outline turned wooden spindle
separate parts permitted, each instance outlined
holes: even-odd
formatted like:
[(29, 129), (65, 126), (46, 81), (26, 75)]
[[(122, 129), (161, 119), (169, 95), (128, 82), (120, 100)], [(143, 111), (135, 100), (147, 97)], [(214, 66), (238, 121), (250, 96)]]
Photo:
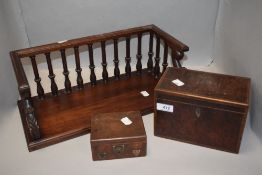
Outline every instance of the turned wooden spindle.
[(114, 75), (117, 80), (121, 79), (120, 78), (119, 62), (118, 53), (118, 39), (114, 39), (114, 61), (113, 59), (115, 67), (114, 70)]
[(48, 67), (49, 73), (49, 75), (48, 76), (51, 82), (51, 91), (53, 96), (57, 96), (58, 94), (58, 89), (57, 85), (55, 81), (55, 74), (53, 73), (53, 69), (51, 61), (50, 53), (45, 53), (45, 55)]
[(125, 69), (126, 75), (127, 77), (131, 77), (131, 68), (130, 61), (131, 63), (130, 50), (130, 37), (126, 37), (126, 59), (125, 57), (126, 63)]
[(162, 64), (163, 68), (162, 72), (163, 74), (166, 69), (168, 65), (167, 59), (168, 57), (168, 46), (166, 42), (165, 41), (164, 48), (163, 63)]
[(92, 86), (96, 85), (96, 79), (95, 70), (94, 72), (95, 67), (93, 57), (93, 51), (92, 44), (88, 44), (89, 57), (90, 63), (89, 67), (91, 72), (90, 74), (90, 78), (91, 84)]
[(140, 32), (138, 35), (138, 39), (137, 52), (136, 59), (137, 57), (137, 62), (136, 67), (138, 74), (140, 74), (141, 76), (142, 70), (142, 65), (141, 61), (142, 57), (141, 49), (142, 41), (142, 35)]
[(161, 37), (157, 36), (156, 47), (156, 54), (155, 59), (154, 74), (155, 78), (159, 78), (160, 74), (160, 64), (159, 66), (160, 60), (160, 38)]
[(34, 81), (36, 82), (37, 86), (37, 93), (39, 98), (42, 99), (44, 98), (44, 90), (41, 84), (41, 78), (40, 78), (37, 66), (35, 59), (35, 54), (34, 56), (30, 56), (31, 61), (33, 69), (33, 70), (35, 77)]
[(82, 70), (82, 69), (80, 65), (80, 60), (79, 51), (79, 47), (77, 46), (74, 47), (74, 51), (75, 57), (76, 67), (75, 71), (77, 72), (77, 83), (78, 89), (83, 89), (84, 85), (83, 87), (83, 79), (81, 74)]
[(182, 66), (180, 62), (180, 60), (182, 60), (184, 56), (184, 52), (179, 52), (179, 57), (178, 55), (177, 63), (178, 67), (180, 67), (181, 69)]
[(173, 67), (177, 67), (177, 61), (176, 63), (177, 57), (177, 51), (176, 50), (172, 50), (171, 55), (171, 56)]
[(149, 43), (149, 49), (148, 56), (149, 56), (147, 64), (147, 68), (149, 73), (152, 73), (153, 71), (153, 58), (152, 60), (153, 56), (153, 36), (154, 36), (152, 32), (150, 32)]
[(106, 54), (105, 41), (101, 41), (101, 45), (102, 57), (102, 65), (103, 69), (102, 74), (103, 82), (106, 83), (108, 82), (108, 74), (107, 69)]
[(182, 60), (184, 56), (184, 52), (181, 52), (174, 50), (172, 52), (172, 58), (173, 66), (176, 67), (182, 67), (181, 63), (180, 62), (181, 58)]
[(63, 73), (65, 77), (65, 83), (64, 81), (65, 88), (65, 92), (68, 94), (72, 92), (71, 83), (69, 79), (69, 73), (67, 65), (66, 56), (65, 49), (62, 49), (60, 50), (62, 59), (63, 67), (63, 71), (64, 69)]

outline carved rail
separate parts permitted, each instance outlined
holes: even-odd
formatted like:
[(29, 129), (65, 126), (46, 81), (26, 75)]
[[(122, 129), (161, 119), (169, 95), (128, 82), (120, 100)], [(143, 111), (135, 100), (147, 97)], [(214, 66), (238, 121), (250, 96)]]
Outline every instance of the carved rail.
[[(63, 66), (64, 84), (64, 92), (68, 94), (72, 92), (71, 82), (69, 78), (69, 73), (66, 58), (66, 50), (70, 48), (74, 48), (75, 62), (76, 66), (75, 70), (77, 74), (77, 86), (79, 90), (84, 89), (84, 84), (81, 72), (82, 71), (79, 53), (79, 47), (85, 45), (88, 47), (90, 65), (89, 66), (91, 74), (90, 75), (90, 82), (92, 86), (96, 86), (96, 81), (95, 68), (93, 54), (93, 43), (101, 43), (102, 60), (102, 78), (104, 83), (109, 82), (107, 69), (106, 46), (107, 41), (112, 40), (114, 45), (114, 76), (117, 81), (120, 77), (118, 50), (118, 40), (121, 38), (125, 38), (126, 42), (125, 73), (127, 77), (131, 77), (131, 67), (130, 63), (131, 59), (130, 52), (130, 40), (131, 36), (137, 36), (137, 49), (136, 60), (137, 58), (136, 67), (137, 74), (142, 74), (142, 65), (141, 61), (142, 57), (142, 38), (144, 34), (149, 34), (149, 49), (148, 54), (147, 69), (155, 78), (159, 78), (160, 74), (160, 62), (161, 58), (160, 53), (161, 40), (164, 44), (164, 52), (162, 64), (164, 71), (168, 65), (167, 59), (168, 55), (168, 50), (171, 49), (173, 66), (177, 67), (181, 67), (180, 61), (183, 57), (185, 52), (189, 50), (188, 46), (185, 45), (153, 24), (145, 26), (116, 31), (99, 35), (90, 36), (66, 41), (62, 43), (54, 43), (30, 48), (13, 51), (10, 54), (18, 84), (18, 88), (21, 98), (25, 102), (24, 109), (27, 115), (26, 118), (29, 126), (30, 134), (33, 140), (41, 138), (36, 118), (34, 117), (33, 106), (31, 99), (31, 94), (30, 87), (21, 62), (21, 58), (30, 57), (35, 77), (35, 81), (37, 86), (37, 94), (40, 99), (44, 99), (46, 95), (42, 86), (36, 62), (37, 55), (44, 54), (46, 58), (49, 74), (48, 76), (51, 82), (51, 94), (55, 96), (59, 95), (58, 87), (55, 81), (55, 73), (54, 75), (51, 59), (51, 53), (55, 51), (60, 51)], [(155, 57), (153, 59), (153, 49), (154, 36), (156, 39)]]

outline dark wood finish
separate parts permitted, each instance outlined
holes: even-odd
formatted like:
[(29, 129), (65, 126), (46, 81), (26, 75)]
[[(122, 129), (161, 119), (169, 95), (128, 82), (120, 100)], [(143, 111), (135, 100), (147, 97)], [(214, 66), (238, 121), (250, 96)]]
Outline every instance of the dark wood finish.
[(173, 68), (174, 67), (178, 67), (179, 68), (183, 66), (181, 64), (180, 61), (184, 56), (184, 52), (180, 52), (175, 50), (173, 50), (171, 55), (172, 59)]
[(160, 74), (160, 64), (159, 66), (160, 60), (160, 39), (161, 38), (157, 37), (156, 46), (156, 52), (155, 61), (154, 74), (155, 78), (159, 78)]
[(161, 38), (167, 42), (169, 46), (170, 47), (175, 50), (180, 50), (184, 52), (188, 51), (189, 49), (190, 48), (169, 34), (165, 32), (156, 26), (154, 25), (148, 25), (146, 26), (138, 27), (107, 33), (96, 35), (81, 38), (69, 40), (65, 42), (61, 43), (55, 43), (39, 46), (15, 51), (18, 57), (22, 58), (23, 57), (29, 57), (29, 56), (41, 54), (53, 51), (55, 51), (68, 48), (73, 48), (74, 46), (78, 46), (85, 45), (97, 42), (125, 37), (132, 35), (136, 35), (138, 33), (145, 33), (152, 32), (156, 34)]
[[(92, 116), (91, 123), (91, 133), (90, 140), (93, 160), (106, 160), (123, 158), (140, 157), (146, 155), (147, 139), (145, 130), (140, 112), (125, 112), (107, 113), (97, 114)], [(124, 125), (120, 120), (124, 117), (128, 117), (133, 123), (129, 125)]]
[(171, 56), (172, 60), (173, 67), (179, 67), (177, 62), (178, 56), (178, 54), (176, 50), (172, 50)]
[(126, 37), (126, 54), (125, 61), (126, 59), (126, 64), (125, 68), (126, 76), (129, 77), (131, 76), (131, 68), (130, 61), (131, 63), (130, 50), (130, 37)]
[[(100, 42), (104, 40), (117, 39), (119, 38), (137, 34), (138, 33), (149, 33), (153, 38), (153, 33), (156, 33), (162, 39), (174, 50), (178, 50), (184, 52), (189, 50), (188, 46), (187, 46), (176, 39), (156, 26), (154, 25), (146, 25), (148, 26), (137, 27), (118, 31), (91, 36), (75, 39), (69, 40), (65, 42), (61, 43), (55, 43), (23, 49), (10, 52), (10, 56), (12, 60), (13, 65), (16, 77), (17, 77), (18, 86), (21, 98), (25, 99), (27, 97), (31, 96), (29, 84), (22, 66), (20, 59), (26, 57), (50, 52), (68, 48), (72, 48), (76, 46), (91, 44), (96, 42)], [(149, 52), (152, 53), (152, 51)]]
[[(249, 104), (250, 82), (249, 78), (210, 73), (185, 69), (167, 68), (157, 85), (155, 89), (155, 108), (158, 102), (159, 103), (171, 105), (175, 108), (173, 112), (167, 112), (159, 110), (155, 110), (154, 132), (156, 136), (177, 140), (203, 146), (230, 152), (237, 153), (239, 152), (240, 145), (246, 120)], [(177, 78), (186, 84), (183, 86), (176, 86), (171, 82)]]
[(75, 71), (77, 72), (77, 81), (78, 89), (82, 89), (83, 87), (83, 79), (81, 74), (82, 70), (81, 66), (80, 65), (79, 49), (79, 47), (77, 46), (74, 47), (74, 51), (75, 57), (76, 67)]
[(120, 76), (119, 64), (118, 51), (118, 40), (116, 39), (114, 39), (114, 65), (115, 63), (114, 74), (115, 78), (119, 80)]
[(157, 36), (161, 38), (166, 42), (168, 43), (169, 47), (173, 50), (182, 51), (180, 52), (185, 52), (189, 50), (189, 47), (184, 44), (169, 34), (158, 27), (154, 25), (151, 25), (152, 30)]
[(149, 49), (148, 56), (149, 56), (147, 64), (147, 68), (149, 73), (152, 73), (153, 71), (153, 58), (152, 60), (153, 56), (153, 36), (154, 38), (153, 32), (150, 32), (149, 41)]
[[(90, 120), (92, 115), (98, 113), (133, 111), (140, 111), (142, 115), (148, 114), (153, 112), (153, 90), (158, 80), (154, 79), (154, 77), (147, 74), (145, 69), (141, 71), (144, 76), (138, 76), (135, 70), (129, 79), (125, 74), (120, 75), (120, 80), (115, 80), (114, 77), (109, 78), (108, 84), (104, 85), (102, 80), (97, 80), (97, 84), (94, 89), (90, 83), (85, 84), (85, 88), (80, 91), (74, 91), (69, 95), (61, 93), (64, 91), (59, 92), (60, 96), (54, 97), (50, 94), (46, 94), (45, 100), (39, 100), (35, 96), (32, 100), (34, 105), (35, 111), (41, 131), (41, 139), (40, 139), (32, 144), (33, 140), (28, 141), (29, 150), (32, 151), (38, 149), (81, 135), (85, 134), (90, 132)], [(145, 90), (151, 95), (147, 97), (143, 97), (139, 92)]]
[(135, 35), (138, 33), (146, 33), (153, 30), (152, 29), (153, 25), (146, 25), (148, 26), (144, 26), (132, 28), (106, 33), (90, 36), (75, 39), (69, 40), (65, 42), (59, 43), (54, 43), (35, 47), (24, 49), (19, 50), (15, 51), (18, 57), (28, 57), (32, 55), (36, 55), (41, 54), (48, 52), (55, 51), (63, 49), (72, 48), (75, 46), (79, 46), (91, 44), (96, 43), (103, 41), (115, 39), (126, 37), (133, 35)]
[(55, 81), (55, 74), (53, 73), (53, 69), (51, 61), (50, 53), (45, 53), (47, 63), (49, 72), (49, 75), (48, 76), (51, 81), (51, 89), (52, 95), (57, 96), (58, 94), (58, 89), (57, 85)]
[[(162, 80), (162, 84), (160, 80), (160, 82), (156, 88), (156, 89), (161, 88), (168, 90), (173, 93), (184, 97), (185, 95), (189, 98), (195, 98), (199, 99), (199, 98), (213, 102), (222, 103), (226, 103), (230, 105), (239, 105), (243, 107), (248, 106), (249, 101), (249, 87), (250, 79), (227, 75), (217, 74), (198, 71), (173, 68), (167, 68), (169, 69)], [(185, 85), (181, 87), (175, 86), (171, 81), (177, 78), (181, 80), (181, 81), (185, 82)]]
[(107, 83), (108, 79), (107, 65), (106, 58), (106, 54), (105, 41), (102, 41), (101, 44), (102, 58), (102, 68), (103, 66), (102, 76), (104, 83)]
[(66, 56), (65, 49), (62, 49), (60, 50), (62, 59), (63, 67), (63, 71), (64, 69), (63, 73), (65, 77), (64, 86), (65, 84), (65, 92), (68, 94), (72, 92), (70, 79), (69, 78), (69, 73), (67, 65)]
[(92, 86), (96, 85), (96, 79), (95, 70), (94, 72), (95, 67), (93, 57), (93, 51), (92, 44), (88, 44), (88, 48), (89, 54), (90, 65), (89, 67), (91, 72), (90, 77), (90, 81)]
[(27, 140), (37, 140), (41, 138), (41, 135), (38, 123), (36, 117), (34, 109), (30, 100), (26, 99), (27, 100), (20, 100), (22, 101), (18, 102), (19, 104), (19, 109), (21, 114), (21, 118), (23, 123), (25, 133)]
[(31, 92), (28, 81), (21, 62), (21, 59), (20, 59), (15, 51), (11, 52), (10, 51), (10, 55), (12, 63), (16, 77), (17, 80), (19, 93), (22, 100), (30, 99), (31, 97)]
[(136, 69), (139, 75), (140, 74), (141, 76), (142, 65), (141, 61), (142, 57), (142, 51), (141, 53), (142, 48), (141, 44), (142, 46), (142, 35), (140, 32), (138, 35), (138, 41), (137, 50), (137, 54), (136, 56), (137, 60)]
[[(153, 36), (155, 35), (165, 42), (173, 50), (183, 53), (188, 50), (188, 47), (175, 39), (171, 36), (153, 25), (148, 25), (124, 30), (70, 40), (63, 42), (44, 45), (10, 52), (10, 55), (17, 80), (19, 93), (21, 98), (18, 102), (20, 113), (29, 150), (31, 151), (69, 139), (90, 132), (90, 116), (96, 112), (102, 112), (139, 111), (145, 114), (152, 112), (153, 108), (153, 88), (157, 82), (152, 75), (153, 73)], [(29, 84), (22, 65), (21, 59), (33, 58), (32, 65), (36, 75), (36, 80), (40, 79), (35, 61), (35, 57), (41, 54), (45, 54), (49, 72), (49, 77), (51, 81), (51, 93), (38, 93), (41, 97), (45, 95), (45, 99), (40, 99), (36, 97), (31, 97), (31, 92)], [(95, 69), (92, 44), (102, 42), (101, 48), (102, 50), (102, 63), (105, 71), (106, 55), (105, 44), (103, 47), (103, 43), (109, 40), (114, 40), (114, 78), (103, 75), (103, 80), (96, 80)], [(63, 71), (65, 78), (65, 89), (58, 90), (56, 84), (50, 56), (55, 51), (60, 51), (63, 65)], [(151, 35), (150, 40), (151, 45), (149, 50), (152, 54), (147, 67), (151, 70), (151, 74), (144, 74), (148, 70), (141, 69), (140, 62), (142, 36), (148, 33)], [(79, 55), (79, 47), (88, 45), (89, 58), (90, 64), (90, 83), (84, 84), (81, 72), (81, 61)], [(67, 67), (66, 54), (66, 49), (74, 49), (76, 65), (77, 79), (77, 86), (71, 88), (71, 83), (69, 79), (69, 72)], [(118, 40), (126, 38), (126, 74), (120, 75), (118, 53)], [(131, 72), (130, 37), (138, 36), (137, 65), (137, 71)], [(139, 92), (146, 89), (151, 95), (148, 97), (143, 97)], [(121, 109), (115, 109), (116, 103)], [(108, 80), (107, 84), (101, 83)], [(93, 86), (97, 84), (101, 84), (98, 86)]]
[(10, 52), (10, 55), (17, 80), (19, 93), (21, 98), (20, 102), (18, 102), (19, 112), (20, 110), (21, 117), (23, 124), (26, 140), (38, 140), (41, 136), (39, 129), (39, 127), (34, 111), (34, 109), (31, 103), (31, 92), (29, 86), (21, 61), (15, 52)]
[(168, 57), (168, 46), (166, 42), (165, 41), (164, 47), (164, 51), (163, 60), (162, 67), (163, 65), (162, 73), (164, 73), (168, 65), (167, 59)]
[(32, 56), (30, 57), (33, 69), (33, 70), (35, 77), (34, 81), (36, 82), (37, 86), (37, 93), (39, 98), (42, 99), (44, 98), (44, 90), (41, 84), (41, 79), (39, 75), (37, 65), (35, 60), (35, 56)]

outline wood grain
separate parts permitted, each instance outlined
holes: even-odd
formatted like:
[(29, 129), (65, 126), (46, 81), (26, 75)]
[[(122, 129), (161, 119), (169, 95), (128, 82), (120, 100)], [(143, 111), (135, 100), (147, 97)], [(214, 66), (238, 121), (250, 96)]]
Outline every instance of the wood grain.
[[(10, 55), (18, 84), (18, 88), (21, 98), (18, 102), (20, 113), (29, 150), (32, 151), (50, 145), (90, 132), (90, 116), (95, 113), (104, 112), (133, 111), (140, 111), (143, 115), (153, 111), (153, 96), (143, 97), (139, 92), (145, 90), (152, 94), (159, 77), (159, 61), (155, 66), (155, 79), (153, 76), (154, 65), (152, 60), (153, 54), (153, 39), (157, 36), (157, 57), (159, 57), (160, 45), (162, 40), (165, 44), (167, 54), (167, 47), (171, 48), (173, 52), (181, 53), (179, 57), (175, 58), (178, 62), (184, 52), (188, 50), (188, 47), (173, 37), (157, 27), (153, 25), (138, 27), (74, 39), (62, 42), (53, 43), (34, 47), (11, 51)], [(45, 54), (49, 72), (49, 77), (51, 81), (51, 93), (44, 93), (40, 87), (40, 79), (37, 68), (37, 59), (41, 54)], [(58, 90), (55, 82), (51, 59), (52, 52), (60, 51), (62, 60), (65, 89)], [(37, 97), (31, 97), (31, 90), (21, 60), (31, 57), (32, 62), (38, 85), (38, 92), (40, 99)], [(88, 47), (90, 67), (90, 83), (84, 84), (81, 73), (80, 46)], [(94, 60), (93, 51), (93, 43), (101, 43), (103, 73), (103, 81), (96, 79)], [(114, 42), (114, 73), (114, 77), (108, 77), (106, 51), (106, 42), (110, 40)], [(126, 39), (126, 58), (125, 74), (120, 75), (118, 52), (118, 41), (121, 37)], [(142, 48), (142, 36), (150, 32), (148, 69), (142, 69), (141, 61), (142, 57), (141, 46)], [(74, 50), (77, 76), (77, 80), (70, 80), (67, 64), (66, 52), (69, 48)], [(131, 68), (130, 41), (132, 37), (138, 37), (137, 58), (136, 71), (131, 72)], [(77, 86), (71, 88), (71, 81), (77, 81)], [(165, 62), (163, 66), (168, 66)], [(30, 108), (26, 103), (30, 103)], [(31, 113), (26, 112), (31, 110)]]
[[(157, 136), (189, 143), (207, 147), (234, 153), (238, 153), (240, 146), (249, 107), (250, 80), (249, 78), (226, 75), (191, 70), (187, 69), (167, 68), (167, 69), (159, 81), (155, 89), (155, 107), (154, 130), (154, 134)], [(157, 103), (172, 105), (175, 110), (172, 112), (165, 112), (160, 110), (156, 110)], [(185, 83), (183, 86), (177, 86), (171, 82), (176, 79), (178, 79)]]
[[(94, 87), (89, 83), (84, 85), (84, 89), (81, 91), (73, 91), (70, 95), (59, 93), (60, 95), (55, 97), (51, 94), (47, 94), (45, 100), (38, 100), (38, 98), (33, 98), (34, 107), (41, 133), (41, 139), (37, 140), (33, 145), (29, 144), (34, 140), (29, 140), (28, 144), (30, 152), (31, 151), (42, 148), (46, 146), (60, 142), (90, 132), (90, 120), (92, 115), (98, 113), (133, 111), (140, 111), (142, 115), (144, 115), (153, 112), (153, 90), (158, 80), (157, 80), (152, 76), (147, 74), (145, 69), (141, 71), (144, 76), (137, 75), (136, 71), (132, 72), (132, 76), (127, 81), (127, 77), (124, 74), (120, 76), (120, 80), (115, 80), (112, 76), (106, 85), (101, 80), (97, 81), (97, 85)], [(150, 95), (149, 97), (145, 97), (140, 94), (140, 91), (144, 91), (145, 89)], [(27, 130), (26, 124), (23, 130)], [(22, 116), (22, 106), (20, 106)]]
[[(106, 160), (124, 158), (137, 157), (146, 156), (146, 149), (147, 141), (145, 129), (143, 123), (140, 112), (136, 111), (128, 111), (126, 112), (100, 113), (92, 116), (91, 123), (91, 135), (90, 141), (92, 150), (92, 154), (93, 160)], [(120, 120), (124, 117), (128, 117), (133, 123), (129, 125), (124, 125)]]

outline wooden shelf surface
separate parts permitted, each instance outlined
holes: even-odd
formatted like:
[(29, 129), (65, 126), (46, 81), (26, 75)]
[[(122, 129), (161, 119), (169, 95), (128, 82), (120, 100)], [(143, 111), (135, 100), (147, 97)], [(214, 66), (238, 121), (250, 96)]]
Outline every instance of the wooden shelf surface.
[[(29, 151), (31, 151), (45, 147), (72, 138), (85, 134), (90, 132), (90, 120), (92, 115), (98, 113), (134, 111), (140, 111), (142, 115), (153, 112), (153, 94), (154, 88), (158, 80), (153, 77), (155, 76), (149, 75), (144, 69), (142, 75), (138, 75), (134, 71), (130, 79), (121, 74), (120, 80), (114, 80), (112, 77), (105, 85), (102, 81), (98, 81), (96, 85), (92, 87), (89, 83), (85, 84), (85, 88), (82, 90), (75, 90), (70, 94), (61, 94), (56, 97), (48, 96), (43, 100), (41, 100), (36, 97), (33, 98), (33, 104), (35, 109), (35, 113), (40, 127), (41, 139), (34, 142), (30, 140), (29, 133), (26, 125), (26, 121), (24, 121), (24, 113), (20, 100), (18, 103), (23, 123), (25, 133), (27, 140)], [(146, 90), (150, 95), (147, 97), (142, 96), (140, 92)]]

